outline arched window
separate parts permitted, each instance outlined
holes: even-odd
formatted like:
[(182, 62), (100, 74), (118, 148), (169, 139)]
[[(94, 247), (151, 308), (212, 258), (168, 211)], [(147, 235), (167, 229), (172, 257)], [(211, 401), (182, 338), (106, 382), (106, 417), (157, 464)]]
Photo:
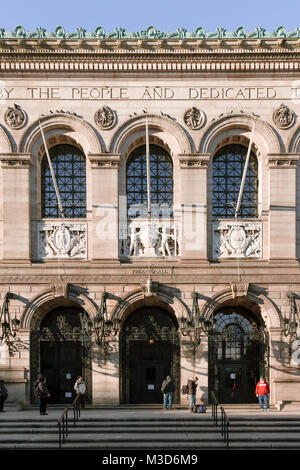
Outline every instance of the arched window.
[[(173, 171), (171, 158), (167, 151), (156, 145), (150, 145), (150, 167), (151, 189), (152, 216), (170, 216), (172, 211), (173, 201)], [(128, 217), (139, 216), (146, 213), (147, 203), (147, 179), (146, 156), (146, 146), (144, 145), (134, 150), (131, 154), (127, 163), (126, 180), (127, 199)]]
[[(56, 177), (58, 187), (64, 212), (67, 218), (86, 218), (86, 161), (83, 152), (74, 146), (70, 145), (57, 145), (49, 150), (54, 173)], [(59, 218), (59, 213), (57, 200), (48, 162), (46, 155), (44, 155), (41, 165), (41, 195), (42, 217), (47, 218)]]
[[(233, 218), (235, 215), (235, 209), (238, 199), (247, 152), (247, 148), (239, 144), (232, 144), (219, 149), (216, 153), (213, 160), (212, 179), (212, 193), (213, 197), (212, 206), (212, 214), (214, 218)], [(245, 218), (253, 218), (257, 217), (258, 182), (258, 167), (256, 155), (251, 151), (245, 182), (242, 200), (240, 210), (238, 216)]]

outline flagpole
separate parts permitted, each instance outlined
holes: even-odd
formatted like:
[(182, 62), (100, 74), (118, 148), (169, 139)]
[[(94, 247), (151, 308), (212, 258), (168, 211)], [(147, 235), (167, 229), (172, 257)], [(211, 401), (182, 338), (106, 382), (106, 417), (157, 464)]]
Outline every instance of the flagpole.
[(151, 196), (150, 167), (150, 162), (149, 141), (149, 136), (148, 121), (148, 117), (146, 113), (146, 158), (147, 178), (147, 211), (148, 219), (152, 218), (151, 217)]
[(41, 123), (39, 120), (39, 125), (42, 137), (49, 166), (53, 182), (56, 195), (57, 199), (60, 216), (64, 218), (65, 217), (62, 205), (58, 187), (57, 183), (52, 164), (48, 149), (46, 142), (45, 136), (41, 125)]
[(254, 120), (251, 134), (248, 149), (247, 155), (243, 172), (241, 184), (239, 193), (238, 200), (235, 211), (235, 218), (237, 218), (241, 203), (243, 192), (246, 176), (249, 162), (251, 149), (252, 145), (254, 132), (255, 126), (255, 120)]

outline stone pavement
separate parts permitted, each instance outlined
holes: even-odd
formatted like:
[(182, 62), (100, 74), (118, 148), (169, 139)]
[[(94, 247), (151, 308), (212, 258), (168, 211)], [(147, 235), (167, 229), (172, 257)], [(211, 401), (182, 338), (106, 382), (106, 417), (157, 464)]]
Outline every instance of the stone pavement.
[[(211, 415), (210, 406), (206, 414), (198, 414), (190, 413), (188, 409), (181, 407), (166, 411), (159, 409), (129, 408), (95, 408), (89, 407), (81, 411), (81, 417), (76, 426), (72, 426), (73, 411), (69, 409), (70, 424), (68, 437), (63, 445), (63, 449), (221, 449), (225, 449), (225, 445), (220, 432), (220, 421), (216, 427)], [(230, 449), (295, 449), (300, 448), (300, 408), (279, 411), (260, 412), (257, 406), (248, 407), (244, 410), (240, 409), (231, 409), (224, 406), (230, 419)], [(5, 413), (0, 413), (0, 449), (58, 449), (58, 436), (57, 421), (63, 411), (63, 407), (49, 407), (47, 416), (40, 416), (38, 408), (34, 408), (17, 411), (14, 406), (7, 405)]]

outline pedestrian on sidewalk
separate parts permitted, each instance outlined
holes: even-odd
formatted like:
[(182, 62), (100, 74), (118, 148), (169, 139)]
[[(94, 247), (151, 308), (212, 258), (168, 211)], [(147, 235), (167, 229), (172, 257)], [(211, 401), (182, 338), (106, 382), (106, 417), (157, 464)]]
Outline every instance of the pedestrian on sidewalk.
[(40, 410), (40, 415), (48, 415), (48, 413), (46, 413), (46, 410), (48, 399), (50, 396), (50, 394), (46, 384), (46, 376), (42, 376), (38, 379), (38, 383), (35, 391), (35, 395), (39, 398)]
[(74, 386), (74, 389), (78, 396), (80, 393), (80, 402), (82, 409), (85, 407), (85, 398), (86, 386), (84, 380), (82, 376), (78, 376)]
[(264, 405), (265, 403), (266, 410), (270, 412), (269, 403), (269, 396), (270, 390), (269, 385), (265, 380), (263, 376), (261, 376), (259, 381), (256, 386), (256, 395), (259, 399), (260, 411), (264, 411)]
[(4, 380), (1, 377), (0, 382), (0, 412), (5, 412), (4, 407), (4, 403), (8, 396), (8, 393), (6, 389)]
[(161, 390), (163, 394), (163, 410), (167, 410), (169, 405), (169, 410), (173, 409), (172, 408), (173, 402), (173, 396), (175, 389), (175, 384), (171, 377), (167, 376), (165, 380), (163, 381), (162, 385)]
[(190, 401), (190, 412), (193, 412), (196, 404), (196, 393), (198, 377), (196, 376), (193, 377), (188, 379), (188, 394)]

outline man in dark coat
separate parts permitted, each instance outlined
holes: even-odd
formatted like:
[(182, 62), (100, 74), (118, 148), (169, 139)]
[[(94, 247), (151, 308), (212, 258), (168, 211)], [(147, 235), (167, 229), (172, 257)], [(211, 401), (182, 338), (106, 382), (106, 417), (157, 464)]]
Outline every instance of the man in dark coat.
[(46, 410), (47, 402), (50, 395), (49, 391), (46, 384), (46, 377), (42, 376), (38, 379), (38, 385), (37, 385), (35, 394), (39, 397), (40, 403), (40, 414), (43, 415), (47, 415)]
[(4, 402), (7, 398), (8, 397), (8, 393), (5, 387), (5, 383), (3, 379), (0, 379), (0, 412), (4, 412)]
[(175, 389), (175, 384), (171, 377), (167, 376), (162, 385), (161, 390), (163, 393), (163, 409), (166, 410), (168, 409), (168, 404), (170, 411), (172, 408), (173, 400), (173, 396)]

